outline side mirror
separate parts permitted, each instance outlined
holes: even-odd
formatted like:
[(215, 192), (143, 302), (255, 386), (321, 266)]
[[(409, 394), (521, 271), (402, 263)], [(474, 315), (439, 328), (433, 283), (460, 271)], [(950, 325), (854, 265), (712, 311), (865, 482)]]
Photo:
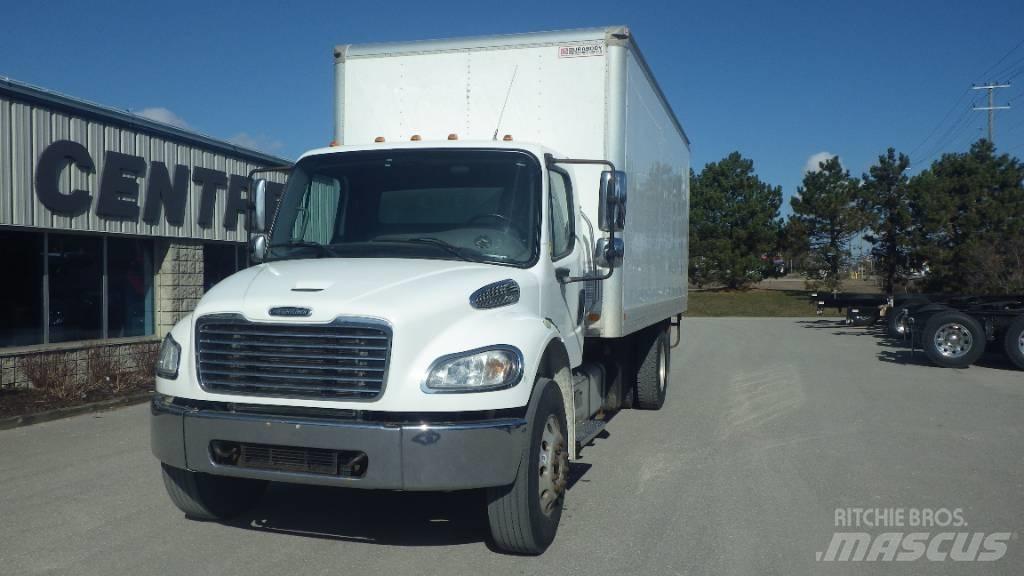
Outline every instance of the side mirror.
[(599, 195), (599, 228), (603, 231), (623, 231), (626, 213), (627, 191), (627, 177), (624, 171), (603, 171), (601, 177)]
[(254, 211), (253, 209), (254, 221), (252, 227), (252, 231), (258, 233), (262, 233), (266, 231), (266, 194), (267, 182), (264, 178), (256, 181), (253, 191), (253, 195)]
[(256, 263), (260, 263), (264, 261), (268, 248), (268, 238), (266, 234), (261, 233), (252, 236), (249, 241), (249, 249), (252, 262)]
[(598, 239), (595, 251), (595, 261), (598, 266), (606, 268), (614, 268), (621, 265), (624, 253), (624, 241), (620, 238), (616, 237), (610, 244), (607, 238), (602, 238)]

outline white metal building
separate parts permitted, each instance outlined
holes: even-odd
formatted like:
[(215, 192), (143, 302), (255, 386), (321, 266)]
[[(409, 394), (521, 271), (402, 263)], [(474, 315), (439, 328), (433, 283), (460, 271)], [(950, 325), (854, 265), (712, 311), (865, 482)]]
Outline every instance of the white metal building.
[(26, 377), (16, 368), (21, 358), (41, 352), (61, 351), (74, 353), (98, 346), (130, 346), (157, 341), (183, 315), (192, 309), (206, 288), (245, 265), (249, 170), (288, 163), (284, 160), (134, 115), (5, 79), (0, 79), (0, 256), (10, 274), (0, 285), (0, 387), (21, 385)]

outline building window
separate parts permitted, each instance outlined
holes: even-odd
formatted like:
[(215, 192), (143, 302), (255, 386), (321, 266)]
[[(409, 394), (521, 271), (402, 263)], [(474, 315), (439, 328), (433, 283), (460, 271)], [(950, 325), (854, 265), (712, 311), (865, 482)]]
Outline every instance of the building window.
[(16, 281), (0, 282), (0, 347), (21, 346), (95, 339), (154, 335), (154, 282), (153, 241), (124, 237), (109, 237), (0, 229), (0, 259), (18, 276)]
[(245, 265), (242, 259), (242, 253), (240, 247), (234, 244), (220, 243), (209, 243), (203, 245), (203, 279), (204, 291), (208, 291), (216, 284), (233, 274)]
[(107, 246), (108, 337), (125, 337), (150, 335), (154, 333), (153, 318), (153, 246), (151, 241), (127, 238), (108, 238)]
[(43, 302), (42, 291), (43, 269), (43, 234), (0, 230), (0, 259), (9, 270), (14, 272), (16, 279), (9, 278), (0, 284), (0, 346), (19, 346), (43, 343)]
[(98, 339), (103, 337), (103, 237), (51, 234), (48, 238), (47, 257), (49, 296), (49, 342), (64, 342), (78, 340)]

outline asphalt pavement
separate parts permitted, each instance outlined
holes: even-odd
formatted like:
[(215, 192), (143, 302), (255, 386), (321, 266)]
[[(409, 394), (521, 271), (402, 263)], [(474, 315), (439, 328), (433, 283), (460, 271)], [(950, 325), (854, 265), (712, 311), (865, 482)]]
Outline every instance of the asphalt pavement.
[[(259, 509), (229, 524), (187, 521), (165, 496), (157, 463), (149, 453), (148, 406), (137, 406), (0, 432), (0, 574), (144, 575), (177, 574), (299, 575), (304, 574), (589, 574), (1018, 574), (1024, 559), (1024, 376), (996, 357), (963, 371), (935, 368), (870, 329), (844, 327), (833, 319), (705, 319), (686, 319), (682, 345), (673, 352), (669, 398), (661, 412), (620, 412), (573, 468), (573, 480), (557, 540), (545, 555), (534, 559), (502, 555), (488, 548), (481, 498), (477, 493), (409, 494), (273, 485)], [(819, 562), (836, 531), (886, 532), (1011, 532), (1003, 558), (997, 561)], [(958, 511), (967, 526), (916, 528), (888, 525), (870, 528), (836, 527), (837, 508), (881, 510)]]

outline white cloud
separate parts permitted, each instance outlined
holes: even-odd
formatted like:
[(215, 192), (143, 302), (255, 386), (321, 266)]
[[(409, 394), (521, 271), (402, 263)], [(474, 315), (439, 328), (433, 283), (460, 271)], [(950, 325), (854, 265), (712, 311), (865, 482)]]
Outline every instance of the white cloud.
[(189, 123), (169, 109), (162, 107), (147, 107), (133, 113), (152, 120), (187, 130), (193, 130)]
[(827, 151), (822, 151), (811, 155), (807, 158), (804, 169), (804, 173), (815, 172), (820, 171), (820, 163), (837, 156)]
[(258, 150), (269, 153), (277, 152), (283, 147), (283, 143), (279, 140), (271, 138), (261, 134), (250, 134), (246, 132), (240, 132), (228, 138), (228, 141), (241, 147)]

